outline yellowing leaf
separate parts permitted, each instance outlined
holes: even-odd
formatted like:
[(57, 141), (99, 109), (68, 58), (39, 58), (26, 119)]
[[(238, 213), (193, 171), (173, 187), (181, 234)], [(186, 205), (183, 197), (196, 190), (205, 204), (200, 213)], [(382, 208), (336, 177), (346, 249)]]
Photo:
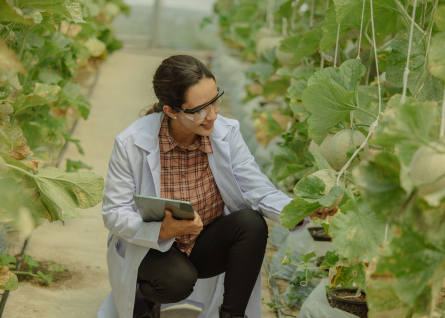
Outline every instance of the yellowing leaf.
[[(0, 38), (0, 74), (5, 71), (14, 71), (19, 72), (25, 74), (26, 72), (21, 62), (13, 51), (10, 50), (1, 37)], [(0, 6), (0, 13), (1, 11), (1, 4)], [(1, 2), (3, 0), (0, 0), (0, 4)]]
[(16, 275), (10, 271), (10, 270), (7, 266), (3, 266), (1, 267), (0, 268), (0, 289), (3, 290), (16, 290), (18, 287), (18, 280)]

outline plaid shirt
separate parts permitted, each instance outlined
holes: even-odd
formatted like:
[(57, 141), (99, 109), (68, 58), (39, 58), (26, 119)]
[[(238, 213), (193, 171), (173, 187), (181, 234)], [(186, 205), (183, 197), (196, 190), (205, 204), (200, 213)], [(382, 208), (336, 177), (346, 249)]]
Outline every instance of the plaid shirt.
[[(200, 136), (191, 144), (187, 147), (183, 147), (178, 143), (169, 135), (168, 124), (169, 117), (165, 116), (159, 134), (160, 155), (161, 163), (161, 197), (171, 199), (191, 202), (195, 211), (200, 215), (204, 226), (208, 225), (223, 216), (224, 203), (209, 166), (207, 154), (213, 152), (210, 141), (209, 136)], [(184, 253), (189, 256), (194, 245), (197, 235), (183, 235), (175, 239), (174, 246)]]

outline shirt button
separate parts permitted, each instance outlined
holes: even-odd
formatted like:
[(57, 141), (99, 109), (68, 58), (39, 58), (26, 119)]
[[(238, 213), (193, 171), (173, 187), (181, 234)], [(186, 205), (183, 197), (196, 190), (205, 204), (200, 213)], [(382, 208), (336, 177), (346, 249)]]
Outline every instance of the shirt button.
[(181, 178), (185, 178), (185, 175), (181, 175)]
[(133, 303), (129, 302), (131, 303), (128, 303), (128, 307), (130, 310), (133, 306)]

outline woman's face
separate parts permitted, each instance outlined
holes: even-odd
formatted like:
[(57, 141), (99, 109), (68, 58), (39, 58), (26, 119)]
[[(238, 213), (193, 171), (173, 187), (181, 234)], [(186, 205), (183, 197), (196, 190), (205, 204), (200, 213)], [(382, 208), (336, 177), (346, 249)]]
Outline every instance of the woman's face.
[[(188, 89), (186, 98), (187, 102), (182, 105), (182, 109), (193, 109), (201, 105), (208, 103), (216, 97), (218, 93), (215, 81), (211, 77), (203, 79), (197, 84)], [(192, 133), (203, 136), (208, 136), (213, 132), (214, 126), (214, 122), (217, 118), (217, 114), (211, 107), (210, 110), (205, 118), (197, 121), (193, 121), (185, 117), (185, 113), (181, 112), (175, 113), (172, 118), (177, 117), (175, 125), (186, 133)]]

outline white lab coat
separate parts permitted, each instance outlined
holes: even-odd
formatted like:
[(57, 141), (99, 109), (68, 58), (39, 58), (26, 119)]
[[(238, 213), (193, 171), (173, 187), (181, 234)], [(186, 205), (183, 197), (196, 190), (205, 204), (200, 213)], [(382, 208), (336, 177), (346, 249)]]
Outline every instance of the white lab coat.
[[(133, 199), (134, 194), (159, 197), (161, 172), (158, 136), (164, 113), (155, 113), (137, 120), (117, 136), (110, 160), (104, 195), (102, 213), (105, 225), (109, 230), (107, 260), (112, 291), (104, 301), (97, 314), (97, 318), (132, 318), (138, 267), (148, 251), (152, 248), (164, 252), (170, 249), (175, 239), (158, 239), (161, 222), (143, 222)], [(213, 153), (208, 155), (209, 164), (225, 205), (224, 211), (226, 215), (241, 209), (253, 209), (275, 222), (279, 222), (281, 211), (291, 200), (288, 196), (278, 190), (260, 170), (243, 139), (239, 131), (239, 124), (237, 120), (228, 119), (218, 115), (214, 125), (214, 130), (210, 136)], [(198, 280), (192, 294), (183, 301), (203, 308), (199, 318), (218, 318), (217, 308), (222, 304), (224, 274), (211, 278)], [(260, 272), (245, 314), (252, 318), (261, 318), (261, 274)], [(297, 234), (310, 222), (307, 218), (303, 225), (292, 230), (291, 234)], [(166, 304), (164, 308), (175, 304)]]

